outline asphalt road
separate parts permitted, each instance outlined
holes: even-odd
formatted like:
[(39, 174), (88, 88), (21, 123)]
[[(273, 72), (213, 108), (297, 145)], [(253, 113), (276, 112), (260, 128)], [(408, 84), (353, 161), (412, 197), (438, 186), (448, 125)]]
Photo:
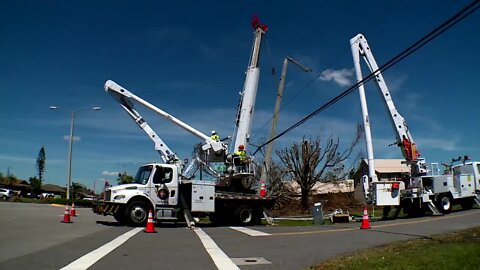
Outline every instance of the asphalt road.
[(458, 212), (439, 217), (428, 217), (380, 222), (371, 222), (372, 229), (360, 231), (358, 223), (302, 227), (250, 227), (251, 231), (244, 232), (228, 227), (200, 227), (193, 231), (180, 225), (156, 225), (156, 233), (144, 233), (142, 228), (131, 228), (117, 225), (112, 218), (95, 215), (88, 209), (76, 209), (78, 217), (72, 217), (73, 223), (65, 224), (60, 222), (63, 218), (64, 208), (47, 205), (25, 204), (2, 202), (0, 206), (0, 269), (168, 269), (302, 269), (341, 254), (402, 240), (417, 238), (428, 238), (430, 235), (480, 226), (480, 209)]

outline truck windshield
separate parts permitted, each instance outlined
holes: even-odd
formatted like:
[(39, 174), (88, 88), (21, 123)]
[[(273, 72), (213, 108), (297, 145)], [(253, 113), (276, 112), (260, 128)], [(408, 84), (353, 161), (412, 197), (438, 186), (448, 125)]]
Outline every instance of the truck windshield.
[(152, 164), (147, 166), (144, 166), (140, 167), (133, 181), (134, 183), (139, 184), (145, 184), (147, 183), (153, 168)]

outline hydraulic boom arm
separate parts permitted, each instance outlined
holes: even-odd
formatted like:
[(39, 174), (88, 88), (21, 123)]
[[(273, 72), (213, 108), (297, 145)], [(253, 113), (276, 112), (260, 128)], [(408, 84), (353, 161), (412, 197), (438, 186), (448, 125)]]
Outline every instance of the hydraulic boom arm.
[(105, 84), (105, 91), (112, 95), (122, 107), (142, 129), (146, 132), (150, 139), (154, 141), (156, 150), (161, 154), (162, 160), (166, 163), (175, 163), (179, 161), (178, 157), (176, 155), (160, 138), (153, 130), (143, 118), (135, 109), (133, 103), (137, 102), (151, 110), (159, 114), (176, 125), (184, 129), (203, 140), (204, 140), (207, 146), (204, 150), (212, 148), (214, 152), (219, 153), (223, 152), (226, 149), (222, 143), (214, 141), (208, 136), (204, 134), (185, 123), (162, 110), (146, 101), (114, 82), (115, 81), (108, 80)]
[[(350, 40), (357, 80), (358, 81), (363, 80), (362, 75), (360, 61), (360, 56), (362, 56), (371, 72), (374, 73), (376, 83), (380, 90), (385, 104), (389, 113), (390, 119), (396, 135), (396, 143), (400, 148), (403, 155), (407, 163), (411, 165), (412, 176), (415, 176), (424, 173), (424, 160), (418, 159), (419, 155), (416, 148), (416, 145), (411, 135), (405, 120), (396, 109), (388, 88), (381, 73), (365, 37), (361, 34), (359, 34)], [(371, 136), (369, 130), (369, 125), (368, 112), (364, 95), (363, 84), (359, 86), (365, 125), (368, 130), (366, 133), (367, 143), (367, 149), (369, 156), (369, 168), (372, 167), (370, 163), (370, 157), (373, 161), (373, 148), (371, 145)]]
[(252, 26), (255, 30), (253, 47), (249, 65), (246, 74), (244, 86), (242, 93), (240, 109), (238, 115), (238, 127), (235, 138), (235, 145), (233, 151), (238, 150), (239, 145), (243, 145), (246, 149), (250, 134), (255, 103), (260, 72), (259, 65), (259, 60), (260, 48), (262, 37), (268, 29), (268, 26), (261, 24), (258, 18), (255, 15), (252, 20)]

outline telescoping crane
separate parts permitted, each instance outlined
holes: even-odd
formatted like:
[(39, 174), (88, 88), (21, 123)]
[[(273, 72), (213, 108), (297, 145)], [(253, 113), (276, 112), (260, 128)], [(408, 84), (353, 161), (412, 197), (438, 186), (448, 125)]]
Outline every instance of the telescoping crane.
[[(155, 148), (159, 153), (164, 163), (177, 165), (182, 173), (184, 168), (183, 160), (180, 160), (177, 156), (157, 134), (135, 108), (134, 103), (138, 103), (155, 112), (174, 124), (180, 127), (201, 139), (204, 143), (202, 147), (208, 158), (207, 160), (224, 160), (224, 158), (227, 153), (227, 145), (213, 140), (208, 136), (187, 124), (170, 114), (166, 112), (137, 96), (125, 88), (119, 85), (112, 80), (108, 80), (105, 84), (105, 91), (111, 95), (116, 100), (132, 119), (148, 136), (154, 143)], [(198, 162), (198, 159), (194, 159), (193, 162)], [(216, 172), (210, 168), (210, 172)], [(207, 164), (203, 164), (208, 168), (209, 168)]]
[(354, 37), (350, 41), (357, 81), (362, 82), (363, 78), (361, 68), (360, 58), (364, 59), (379, 89), (388, 112), (389, 118), (396, 136), (396, 144), (400, 149), (406, 164), (411, 168), (410, 177), (401, 181), (395, 180), (379, 181), (376, 176), (370, 123), (363, 82), (359, 86), (359, 90), (367, 149), (369, 176), (363, 178), (363, 184), (364, 192), (367, 202), (386, 207), (396, 206), (399, 211), (402, 207), (405, 212), (413, 215), (422, 214), (428, 208), (434, 214), (449, 212), (454, 201), (461, 203), (466, 208), (470, 207), (477, 197), (475, 193), (476, 185), (472, 174), (459, 173), (455, 175), (435, 175), (428, 171), (424, 158), (420, 158), (417, 146), (404, 119), (396, 108), (389, 90), (380, 71), (367, 40), (361, 33)]
[[(93, 210), (96, 214), (113, 215), (117, 221), (137, 226), (146, 225), (149, 209), (154, 213), (154, 218), (159, 221), (167, 220), (171, 221), (186, 220), (188, 227), (195, 226), (194, 217), (208, 216), (213, 223), (247, 225), (258, 224), (265, 209), (273, 206), (274, 198), (260, 196), (252, 192), (235, 191), (227, 189), (217, 181), (212, 181), (201, 179), (193, 179), (189, 172), (194, 163), (200, 163), (200, 167), (206, 170), (218, 180), (233, 179), (250, 176), (249, 172), (237, 172), (232, 155), (228, 153), (228, 146), (224, 143), (213, 139), (168, 113), (139, 97), (113, 81), (109, 80), (105, 84), (105, 90), (116, 100), (132, 119), (149, 137), (154, 143), (156, 151), (160, 153), (163, 163), (151, 163), (141, 166), (138, 170), (132, 184), (120, 185), (106, 189), (104, 201), (94, 205)], [(134, 107), (136, 103), (140, 104), (160, 115), (172, 123), (184, 129), (202, 140), (201, 157), (195, 157), (186, 169), (184, 164), (150, 126)], [(260, 23), (257, 18), (253, 22), (255, 33), (254, 47), (251, 64), (247, 73), (243, 96), (242, 112), (236, 138), (239, 143), (246, 143), (249, 135), (258, 81), (258, 56), (261, 37), (268, 28)], [(227, 171), (218, 171), (208, 165), (215, 162), (223, 162), (230, 167)]]

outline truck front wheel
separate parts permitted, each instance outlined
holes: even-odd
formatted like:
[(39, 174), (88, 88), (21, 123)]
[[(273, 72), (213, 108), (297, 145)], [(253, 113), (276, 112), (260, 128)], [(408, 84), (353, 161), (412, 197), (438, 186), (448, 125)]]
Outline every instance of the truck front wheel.
[(146, 204), (146, 203), (139, 201), (138, 202), (134, 202), (129, 205), (126, 209), (125, 217), (129, 225), (137, 227), (144, 226), (146, 225), (148, 217), (148, 213), (149, 209)]
[(115, 219), (119, 224), (124, 225), (126, 222), (126, 218), (125, 209), (122, 207), (118, 209), (113, 215)]

